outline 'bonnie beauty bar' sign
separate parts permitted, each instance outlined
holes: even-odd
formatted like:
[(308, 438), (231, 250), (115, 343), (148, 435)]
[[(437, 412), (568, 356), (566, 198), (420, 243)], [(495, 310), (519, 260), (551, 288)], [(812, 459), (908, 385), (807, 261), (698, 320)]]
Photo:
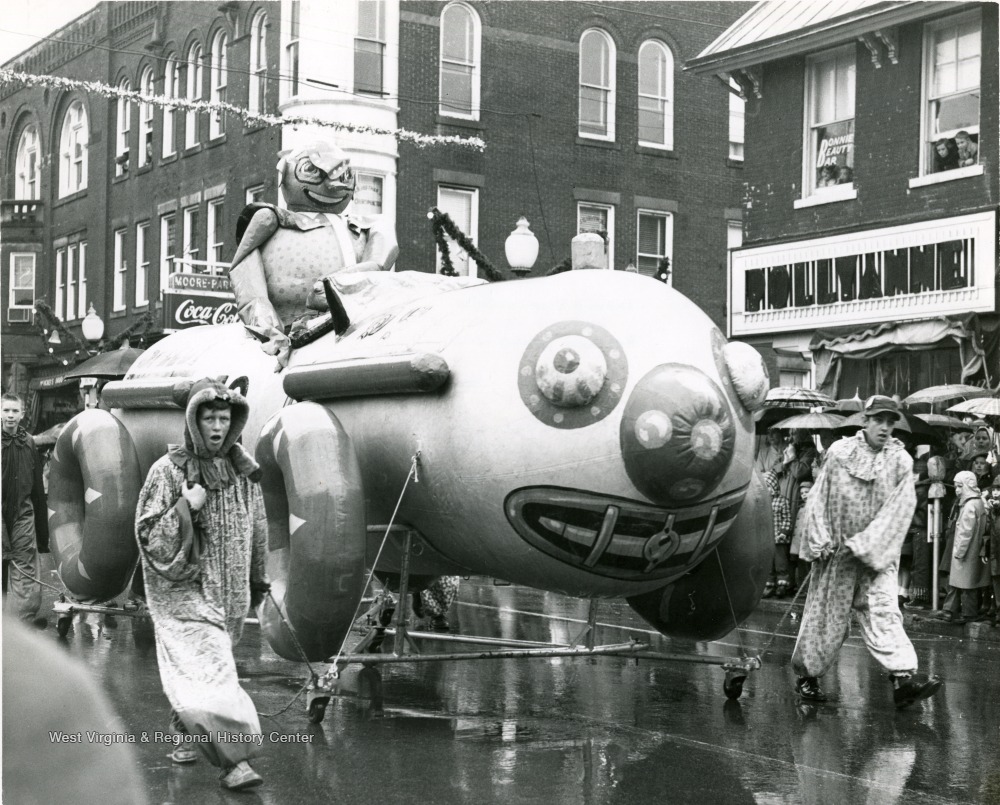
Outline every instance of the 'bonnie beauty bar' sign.
[(238, 320), (234, 294), (231, 289), (228, 277), (193, 273), (174, 273), (168, 277), (168, 286), (164, 291), (164, 332), (173, 332), (195, 326), (230, 323)]

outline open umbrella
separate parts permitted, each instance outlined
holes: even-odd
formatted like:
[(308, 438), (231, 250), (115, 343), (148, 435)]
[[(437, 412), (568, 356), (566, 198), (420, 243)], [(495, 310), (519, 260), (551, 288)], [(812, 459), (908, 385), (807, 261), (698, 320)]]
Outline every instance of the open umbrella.
[(793, 429), (813, 431), (832, 430), (839, 427), (843, 424), (845, 417), (839, 414), (830, 412), (826, 413), (811, 413), (796, 415), (781, 421), (771, 426), (772, 429), (793, 430)]
[(971, 414), (979, 416), (985, 416), (1000, 417), (1000, 398), (994, 397), (984, 397), (977, 399), (970, 399), (952, 406), (947, 409), (948, 412)]
[(959, 430), (972, 431), (972, 426), (968, 423), (964, 422), (956, 418), (938, 414), (916, 414), (914, 415), (932, 427), (948, 430)]
[(903, 400), (903, 405), (926, 404), (935, 404), (955, 400), (967, 400), (990, 396), (992, 392), (988, 389), (964, 384), (947, 384), (929, 387), (913, 393)]
[[(909, 433), (914, 442), (926, 444), (934, 441), (939, 438), (939, 434), (926, 422), (914, 415), (904, 411), (901, 418), (895, 424), (893, 430)], [(865, 426), (865, 418), (863, 412), (858, 412), (845, 419), (836, 431), (852, 432)]]
[(769, 390), (762, 408), (785, 408), (805, 410), (815, 407), (833, 407), (837, 404), (829, 395), (816, 390), (799, 387), (785, 387), (779, 386)]
[(144, 350), (133, 348), (124, 348), (100, 353), (78, 365), (65, 375), (66, 378), (73, 378), (92, 377), (106, 379), (122, 379), (126, 374), (131, 366)]
[(65, 427), (67, 423), (58, 423), (45, 430), (40, 433), (33, 435), (32, 438), (36, 446), (47, 446), (55, 444), (60, 434)]
[(837, 399), (835, 405), (836, 411), (847, 414), (858, 412), (863, 410), (864, 401), (859, 396), (857, 392), (853, 398)]

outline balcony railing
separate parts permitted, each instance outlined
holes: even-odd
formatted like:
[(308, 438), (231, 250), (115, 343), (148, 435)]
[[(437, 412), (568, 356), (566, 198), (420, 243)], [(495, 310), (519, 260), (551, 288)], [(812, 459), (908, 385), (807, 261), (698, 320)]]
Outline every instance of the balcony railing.
[(12, 225), (31, 226), (40, 225), (44, 219), (44, 207), (43, 202), (36, 200), (18, 200), (3, 200), (0, 204), (0, 223)]

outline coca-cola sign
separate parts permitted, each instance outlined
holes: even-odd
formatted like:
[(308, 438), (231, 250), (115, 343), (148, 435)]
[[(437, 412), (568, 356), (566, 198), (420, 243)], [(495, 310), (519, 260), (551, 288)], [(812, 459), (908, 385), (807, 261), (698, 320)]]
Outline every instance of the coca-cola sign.
[(174, 275), (170, 278), (172, 286), (164, 290), (164, 317), (163, 326), (165, 333), (197, 326), (232, 323), (239, 321), (234, 296), (230, 290), (204, 290), (204, 278), (200, 278), (198, 283), (174, 283), (174, 279), (180, 275)]

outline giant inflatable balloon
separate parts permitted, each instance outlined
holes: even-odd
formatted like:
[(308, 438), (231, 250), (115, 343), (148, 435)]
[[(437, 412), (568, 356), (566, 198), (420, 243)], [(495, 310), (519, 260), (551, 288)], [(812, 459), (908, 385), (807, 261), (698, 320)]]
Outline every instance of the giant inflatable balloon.
[[(369, 273), (362, 293), (343, 295), (351, 323), (340, 335), (331, 331), (293, 352), (282, 374), (241, 324), (199, 327), (172, 334), (144, 352), (123, 381), (107, 385), (103, 397), (113, 410), (83, 413), (61, 434), (50, 478), (53, 494), (52, 537), (63, 580), (72, 595), (89, 601), (108, 599), (121, 591), (136, 560), (133, 532), (125, 526), (135, 509), (139, 480), (183, 431), (183, 401), (192, 380), (206, 376), (247, 377), (251, 417), (244, 431), (244, 446), (261, 462), (270, 533), (269, 573), (277, 600), (312, 660), (323, 659), (338, 651), (363, 592), (364, 579), (398, 503), (397, 521), (381, 554), (379, 570), (398, 573), (404, 529), (415, 535), (410, 572), (424, 574), (480, 574), (579, 597), (623, 597), (664, 635), (711, 640), (729, 632), (757, 604), (770, 566), (773, 548), (768, 492), (752, 472), (753, 410), (762, 403), (769, 383), (760, 355), (746, 345), (730, 342), (692, 302), (665, 284), (627, 272), (588, 270), (523, 281), (459, 287), (419, 272)], [(263, 632), (277, 653), (292, 660), (299, 656), (269, 601), (261, 612)]]

